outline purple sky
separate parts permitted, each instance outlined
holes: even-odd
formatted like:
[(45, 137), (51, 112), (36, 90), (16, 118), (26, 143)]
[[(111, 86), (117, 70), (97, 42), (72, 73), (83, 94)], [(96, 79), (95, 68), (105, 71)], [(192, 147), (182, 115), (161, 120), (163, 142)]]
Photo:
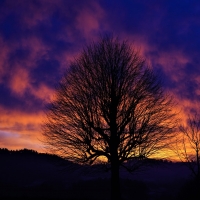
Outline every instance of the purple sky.
[(200, 93), (200, 1), (190, 0), (120, 0), (47, 0), (0, 0), (0, 111), (1, 115), (0, 120), (0, 148), (4, 147), (9, 149), (30, 148), (35, 150), (42, 151), (43, 147), (42, 143), (39, 141), (41, 136), (41, 129), (40, 125), (44, 119), (45, 104), (51, 99), (54, 91), (54, 87), (59, 81), (63, 73), (68, 66), (70, 61), (79, 54), (83, 47), (92, 41), (96, 41), (100, 35), (112, 33), (122, 39), (127, 40), (140, 50), (141, 54), (146, 58), (148, 64), (161, 74), (165, 89), (172, 94), (174, 98), (178, 103), (177, 109), (181, 109), (181, 114), (183, 121), (189, 113), (195, 110), (200, 111), (200, 105), (199, 101)]

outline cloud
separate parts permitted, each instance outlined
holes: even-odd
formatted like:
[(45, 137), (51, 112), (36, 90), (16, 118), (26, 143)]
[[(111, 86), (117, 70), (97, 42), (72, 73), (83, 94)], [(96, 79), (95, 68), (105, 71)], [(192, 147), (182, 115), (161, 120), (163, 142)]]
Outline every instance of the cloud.
[[(78, 55), (85, 45), (97, 40), (101, 34), (112, 33), (122, 39), (126, 39), (136, 47), (156, 72), (160, 73), (164, 84), (164, 88), (170, 92), (183, 110), (182, 118), (186, 118), (188, 113), (192, 110), (199, 110), (200, 59), (199, 55), (200, 49), (199, 29), (200, 25), (200, 3), (197, 1), (182, 1), (176, 0), (162, 1), (152, 0), (151, 2), (142, 0), (109, 1), (103, 0), (92, 1), (88, 0), (83, 1), (79, 0), (74, 1), (68, 0), (6, 0), (0, 2), (0, 105), (0, 110), (3, 113), (0, 119), (1, 123), (0, 129), (5, 141), (11, 146), (9, 140), (5, 140), (5, 134), (11, 139), (13, 134), (20, 136), (14, 141), (20, 141), (22, 146), (26, 145), (26, 141), (30, 145), (29, 139), (34, 141), (35, 146), (37, 142), (35, 135), (39, 136), (39, 125), (42, 120), (42, 113), (45, 108), (45, 104), (53, 97), (55, 85), (59, 82), (65, 70), (73, 59)], [(18, 142), (16, 145), (20, 146)]]
[(1, 107), (0, 110), (1, 114), (0, 121), (0, 146), (2, 147), (17, 148), (27, 147), (25, 148), (33, 148), (37, 150), (39, 147), (41, 151), (43, 147), (43, 146), (41, 142), (40, 143), (41, 133), (41, 122), (42, 124), (44, 118), (44, 114), (43, 112), (39, 113), (31, 114), (21, 111), (9, 111)]
[(52, 90), (54, 89), (48, 87), (47, 85), (41, 84), (40, 86), (36, 88), (32, 88), (31, 91), (32, 94), (39, 99), (43, 101), (44, 105), (46, 103), (48, 103), (53, 100), (53, 95), (54, 97), (55, 90)]
[(39, 141), (34, 139), (27, 136), (26, 137), (22, 137), (20, 133), (10, 132), (4, 132), (0, 130), (0, 144), (1, 148), (6, 148), (14, 150), (19, 149), (27, 148), (28, 149), (33, 149), (41, 152), (45, 152), (45, 149), (43, 145), (39, 143), (41, 142)]
[(98, 33), (101, 28), (103, 28), (102, 25), (101, 21), (105, 19), (105, 15), (104, 11), (97, 2), (93, 2), (88, 6), (83, 8), (78, 14), (76, 18), (76, 28), (80, 31), (81, 31), (83, 37), (87, 38), (92, 36), (94, 38)]
[(28, 72), (24, 69), (20, 68), (21, 69), (15, 69), (13, 73), (12, 79), (10, 80), (10, 84), (11, 90), (21, 96), (23, 95), (29, 86), (29, 76)]

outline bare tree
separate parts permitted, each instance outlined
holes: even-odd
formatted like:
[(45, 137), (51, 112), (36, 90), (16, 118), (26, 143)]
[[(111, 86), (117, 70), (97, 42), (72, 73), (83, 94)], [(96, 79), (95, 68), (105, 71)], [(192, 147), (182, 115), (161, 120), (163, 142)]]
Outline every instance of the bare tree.
[(188, 119), (187, 124), (186, 126), (182, 125), (179, 128), (179, 129), (182, 134), (181, 140), (179, 139), (177, 143), (176, 149), (180, 159), (182, 161), (187, 163), (189, 168), (193, 174), (196, 180), (199, 181), (200, 179), (200, 115), (196, 113), (192, 116), (189, 116)]
[(126, 165), (126, 162), (135, 158), (147, 157), (166, 147), (168, 141), (173, 134), (174, 121), (173, 120), (174, 114), (172, 110), (172, 99), (167, 95), (165, 95), (158, 79), (150, 68), (145, 65), (145, 60), (125, 41), (121, 42), (116, 38), (106, 36), (96, 43), (90, 45), (85, 48), (78, 58), (71, 63), (57, 89), (55, 99), (50, 105), (43, 133), (46, 139), (47, 144), (60, 155), (73, 162), (94, 164), (101, 160), (110, 163), (111, 167), (111, 198), (114, 200), (120, 199), (119, 167), (123, 166), (130, 171), (135, 168)]

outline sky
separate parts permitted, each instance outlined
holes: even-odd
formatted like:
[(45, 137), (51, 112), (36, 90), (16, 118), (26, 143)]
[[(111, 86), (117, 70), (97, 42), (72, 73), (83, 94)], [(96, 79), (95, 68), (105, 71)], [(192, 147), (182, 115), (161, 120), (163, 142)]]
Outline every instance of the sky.
[(171, 94), (177, 103), (177, 107), (180, 111), (182, 120), (186, 119), (188, 115), (195, 111), (200, 112), (200, 15), (200, 0), (194, 0), (92, 0), (0, 0), (0, 148), (17, 149), (27, 148), (39, 151), (44, 151), (44, 146), (41, 140), (41, 125), (45, 117), (46, 105), (53, 97), (55, 90), (55, 86), (59, 82), (70, 63), (81, 52), (84, 47), (94, 41), (98, 40), (100, 35), (111, 34), (129, 42), (138, 49), (149, 65), (161, 76), (164, 89)]

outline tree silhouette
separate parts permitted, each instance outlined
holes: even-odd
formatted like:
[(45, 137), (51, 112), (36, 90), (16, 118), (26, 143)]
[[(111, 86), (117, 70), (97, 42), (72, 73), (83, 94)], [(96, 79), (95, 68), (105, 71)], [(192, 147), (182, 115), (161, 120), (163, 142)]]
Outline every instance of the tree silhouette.
[(175, 114), (172, 111), (172, 99), (167, 95), (165, 95), (158, 79), (150, 68), (145, 65), (145, 61), (136, 50), (132, 48), (126, 41), (121, 41), (116, 38), (107, 36), (100, 39), (98, 43), (93, 43), (85, 48), (78, 58), (73, 61), (67, 70), (56, 91), (55, 99), (51, 102), (47, 115), (47, 120), (44, 125), (43, 130), (43, 134), (46, 142), (52, 150), (69, 160), (79, 163), (86, 163), (93, 164), (102, 161), (110, 163), (111, 167), (111, 198), (114, 200), (120, 199), (120, 191), (119, 168), (123, 166), (130, 171), (134, 169), (134, 166), (126, 165), (126, 162), (133, 159), (147, 157), (166, 147), (167, 141), (172, 135), (174, 124), (173, 118)]
[(196, 112), (193, 116), (189, 116), (188, 119), (187, 124), (186, 126), (182, 125), (179, 128), (179, 129), (182, 134), (181, 141), (180, 138), (177, 142), (177, 144), (176, 149), (180, 159), (182, 161), (187, 163), (189, 168), (197, 181), (198, 183), (200, 180), (200, 115), (197, 113)]

